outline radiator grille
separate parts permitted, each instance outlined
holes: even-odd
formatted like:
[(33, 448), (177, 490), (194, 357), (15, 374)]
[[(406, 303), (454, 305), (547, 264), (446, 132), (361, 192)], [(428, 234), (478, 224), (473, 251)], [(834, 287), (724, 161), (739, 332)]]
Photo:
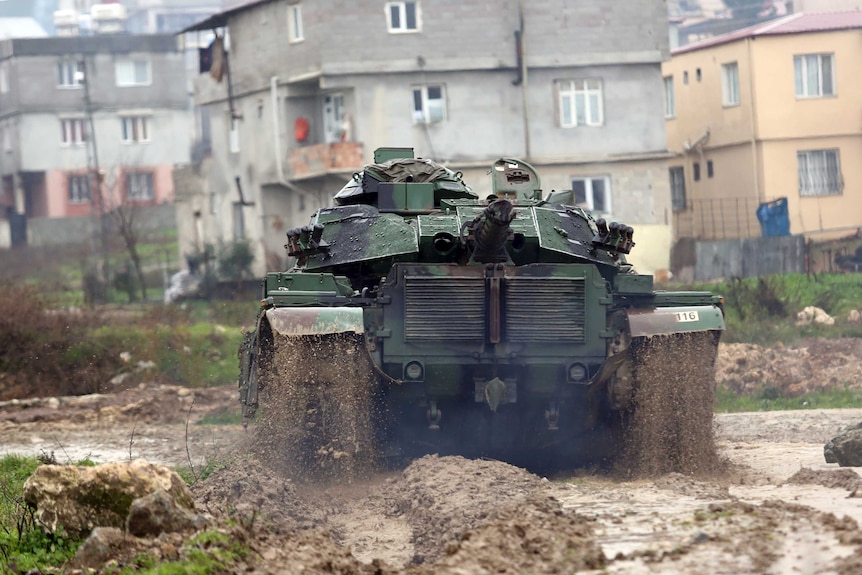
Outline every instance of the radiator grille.
[(516, 277), (507, 279), (506, 286), (506, 340), (512, 342), (553, 342), (562, 341), (576, 343), (585, 343), (585, 280), (581, 278), (540, 278)]
[(429, 276), (417, 277), (405, 276), (405, 340), (410, 341), (438, 341), (445, 340), (468, 341), (483, 341), (485, 332), (485, 291), (483, 278), (461, 278), (441, 276)]

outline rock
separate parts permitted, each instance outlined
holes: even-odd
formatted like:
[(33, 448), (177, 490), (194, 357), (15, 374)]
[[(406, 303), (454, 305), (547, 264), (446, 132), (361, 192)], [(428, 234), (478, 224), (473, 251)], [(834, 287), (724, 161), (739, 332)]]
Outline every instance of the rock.
[(72, 565), (79, 569), (97, 569), (112, 557), (117, 549), (121, 547), (124, 540), (124, 534), (121, 529), (114, 527), (96, 527), (80, 547), (72, 560)]
[(854, 309), (848, 313), (847, 321), (851, 323), (859, 323), (862, 319), (862, 314), (858, 310)]
[(832, 317), (820, 308), (813, 306), (808, 306), (797, 314), (797, 325), (805, 325), (813, 323), (816, 323), (828, 325), (832, 325), (836, 322)]
[(827, 463), (837, 463), (843, 467), (858, 467), (862, 466), (862, 424), (857, 424), (829, 440), (824, 446), (824, 456)]
[(126, 522), (127, 532), (138, 537), (157, 536), (161, 534), (182, 531), (194, 527), (202, 527), (205, 522), (202, 516), (196, 515), (187, 508), (179, 504), (177, 500), (164, 490), (159, 490), (133, 501)]
[(84, 535), (96, 527), (124, 527), (133, 501), (160, 490), (165, 491), (180, 506), (190, 510), (194, 509), (191, 492), (177, 473), (164, 466), (151, 464), (143, 459), (130, 462), (105, 464), (94, 467), (47, 465), (40, 466), (24, 484), (24, 498), (29, 505), (36, 508), (35, 518), (44, 529), (52, 533), (56, 532), (62, 527), (70, 534), (76, 536)]

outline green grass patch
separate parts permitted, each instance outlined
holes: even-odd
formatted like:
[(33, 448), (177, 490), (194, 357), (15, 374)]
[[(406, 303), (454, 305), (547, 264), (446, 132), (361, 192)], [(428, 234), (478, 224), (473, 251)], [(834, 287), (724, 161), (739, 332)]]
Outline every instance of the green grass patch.
[(240, 409), (238, 409), (234, 412), (224, 412), (208, 414), (202, 417), (196, 424), (199, 425), (240, 425), (242, 422), (242, 414)]
[(38, 458), (13, 455), (0, 456), (0, 575), (15, 575), (52, 566), (61, 566), (74, 555), (81, 541), (67, 537), (62, 534), (51, 535), (44, 532), (36, 525), (33, 512), (23, 501), (23, 487), (26, 480), (40, 464)]
[(789, 410), (822, 409), (849, 408), (862, 408), (862, 390), (842, 389), (823, 390), (795, 397), (783, 397), (776, 388), (766, 387), (758, 396), (748, 395), (740, 395), (726, 388), (719, 387), (716, 392), (715, 413), (722, 413)]

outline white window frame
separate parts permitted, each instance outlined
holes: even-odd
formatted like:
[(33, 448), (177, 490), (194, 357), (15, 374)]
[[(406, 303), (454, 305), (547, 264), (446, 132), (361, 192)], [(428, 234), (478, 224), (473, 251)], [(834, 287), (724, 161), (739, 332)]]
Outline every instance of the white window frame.
[(674, 83), (674, 77), (671, 75), (663, 78), (665, 101), (665, 118), (676, 118)]
[(68, 190), (68, 204), (78, 205), (90, 203), (91, 199), (91, 195), (90, 191), (91, 185), (91, 176), (88, 174), (69, 174), (67, 178)]
[(150, 141), (150, 127), (149, 123), (150, 115), (120, 115), (121, 125), (121, 143), (126, 144), (145, 143)]
[[(841, 172), (840, 151), (837, 147), (832, 149), (808, 150), (797, 151), (799, 190), (800, 197), (816, 197), (838, 195), (843, 194), (843, 178)], [(829, 168), (830, 156), (835, 168), (835, 174), (822, 173)], [(821, 166), (812, 166), (816, 162), (820, 162)], [(815, 169), (821, 173), (814, 173)]]
[(143, 171), (139, 172), (126, 172), (125, 177), (125, 186), (126, 200), (133, 202), (141, 202), (152, 201), (155, 196), (154, 190), (155, 186), (154, 177), (154, 173), (150, 171)]
[(57, 61), (57, 89), (82, 89), (86, 73), (85, 61), (81, 60), (71, 60), (66, 59)]
[(88, 127), (86, 118), (61, 118), (60, 123), (61, 138), (60, 142), (62, 146), (66, 147), (71, 146), (82, 146), (86, 144), (87, 140)]
[[(392, 34), (405, 33), (416, 33), (421, 31), (421, 15), (420, 2), (416, 1), (396, 1), (385, 3), (385, 12), (388, 32)], [(412, 5), (414, 12), (414, 28), (408, 27), (407, 16), (408, 5)], [(397, 11), (398, 15), (398, 19), (397, 26), (394, 25), (393, 18), (393, 10)]]
[[(602, 80), (597, 78), (583, 78), (585, 79), (557, 80), (559, 115), (560, 126), (564, 128), (570, 128), (582, 126), (597, 127), (604, 125), (603, 100), (603, 89)], [(583, 106), (583, 122), (577, 121)]]
[[(124, 59), (115, 61), (115, 78), (117, 87), (133, 87), (148, 86), (152, 84), (152, 65), (150, 60), (144, 59)], [(145, 65), (145, 79), (138, 78), (139, 64)], [(131, 76), (126, 72), (121, 72), (122, 68), (126, 66), (131, 66)]]
[[(447, 116), (447, 106), (445, 85), (441, 84), (428, 84), (430, 85), (414, 86), (412, 90), (413, 108), (413, 120), (414, 124), (429, 124), (442, 122), (446, 120)], [(428, 91), (436, 92), (439, 89), (439, 98), (436, 97), (432, 98)]]
[(4, 64), (0, 64), (0, 93), (4, 93), (4, 94), (9, 92), (9, 75), (7, 66)]
[[(795, 94), (797, 99), (805, 99), (834, 97), (837, 93), (835, 53), (815, 53), (813, 54), (802, 54), (794, 55), (794, 78)], [(816, 87), (813, 83), (809, 77), (809, 69), (812, 59), (816, 62)], [(829, 82), (824, 82), (824, 59), (829, 60)], [(825, 92), (824, 85), (829, 91)]]
[[(576, 205), (583, 207), (591, 212), (599, 214), (612, 214), (611, 179), (607, 174), (602, 176), (575, 176), (571, 178)], [(604, 200), (605, 204), (604, 209), (596, 209), (594, 193), (594, 184), (597, 180), (603, 182), (605, 195)], [(585, 199), (581, 202), (578, 202), (575, 187), (576, 182), (584, 182)]]
[(731, 107), (740, 105), (739, 81), (739, 72), (738, 61), (726, 63), (721, 65), (722, 97), (723, 106), (727, 107)]
[(2, 143), (3, 151), (8, 153), (12, 151), (12, 128), (8, 125), (2, 128)]
[(301, 4), (299, 3), (287, 5), (288, 15), (288, 37), (289, 43), (297, 43), (304, 40), (304, 33), (302, 15)]

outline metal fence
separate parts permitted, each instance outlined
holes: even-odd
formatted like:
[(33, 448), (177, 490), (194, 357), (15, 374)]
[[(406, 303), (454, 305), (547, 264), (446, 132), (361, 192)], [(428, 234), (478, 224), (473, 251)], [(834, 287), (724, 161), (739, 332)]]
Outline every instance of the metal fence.
[(673, 221), (676, 237), (682, 238), (687, 237), (708, 240), (748, 238), (761, 236), (761, 227), (756, 215), (756, 210), (759, 205), (758, 200), (751, 198), (716, 198), (714, 199), (698, 199), (688, 200), (685, 210), (675, 211), (673, 215)]

